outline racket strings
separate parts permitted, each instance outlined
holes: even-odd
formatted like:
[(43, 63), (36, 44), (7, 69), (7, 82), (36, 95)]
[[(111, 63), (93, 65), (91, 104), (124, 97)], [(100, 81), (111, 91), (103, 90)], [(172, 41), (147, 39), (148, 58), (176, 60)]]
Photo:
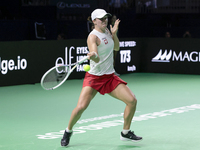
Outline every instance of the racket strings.
[(52, 87), (56, 87), (58, 85), (65, 79), (68, 74), (68, 72), (69, 68), (65, 66), (61, 66), (56, 68), (55, 68), (48, 73), (43, 80), (43, 87), (47, 89), (51, 89)]

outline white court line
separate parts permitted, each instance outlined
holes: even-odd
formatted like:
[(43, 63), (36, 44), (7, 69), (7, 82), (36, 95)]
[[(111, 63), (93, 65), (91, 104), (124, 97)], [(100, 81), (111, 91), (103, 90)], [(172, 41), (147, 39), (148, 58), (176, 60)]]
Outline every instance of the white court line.
[[(132, 121), (133, 122), (142, 121), (146, 120), (155, 119), (161, 117), (169, 116), (170, 115), (183, 113), (188, 112), (194, 110), (200, 109), (200, 104), (192, 104), (194, 105), (180, 107), (167, 110), (165, 110), (158, 112), (149, 113), (137, 116), (134, 117)], [(124, 122), (122, 117), (119, 119), (110, 121), (106, 121), (99, 123), (92, 124), (84, 126), (76, 127), (72, 130), (74, 131), (73, 134), (79, 134), (87, 132), (89, 130), (100, 130), (105, 128), (109, 128), (115, 126), (123, 125)], [(59, 138), (63, 136), (64, 130), (62, 130), (58, 132), (53, 132), (47, 133), (44, 135), (35, 135), (39, 138), (37, 139), (54, 139)], [(90, 122), (93, 121), (100, 120), (104, 120), (106, 117), (104, 116), (102, 117), (96, 117), (92, 119), (86, 119), (84, 120)], [(122, 113), (121, 114), (109, 115), (107, 117), (109, 119), (113, 117), (114, 119), (116, 116), (121, 117)]]

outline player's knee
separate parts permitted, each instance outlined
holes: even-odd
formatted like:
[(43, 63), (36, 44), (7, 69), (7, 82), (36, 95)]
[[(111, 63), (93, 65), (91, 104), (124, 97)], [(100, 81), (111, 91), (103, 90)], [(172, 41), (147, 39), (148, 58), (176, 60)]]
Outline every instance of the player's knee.
[(137, 102), (137, 100), (135, 96), (134, 96), (130, 98), (130, 100), (129, 104), (133, 106), (134, 108), (136, 106)]
[(78, 105), (80, 106), (77, 106), (78, 113), (82, 113), (86, 110), (87, 106), (83, 105)]

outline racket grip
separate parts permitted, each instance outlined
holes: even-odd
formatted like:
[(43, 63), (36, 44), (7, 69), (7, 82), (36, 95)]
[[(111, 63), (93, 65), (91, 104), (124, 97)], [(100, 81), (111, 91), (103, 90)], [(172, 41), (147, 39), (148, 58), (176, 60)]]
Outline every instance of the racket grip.
[(85, 57), (78, 61), (78, 64), (81, 64), (82, 63), (90, 57), (88, 56)]

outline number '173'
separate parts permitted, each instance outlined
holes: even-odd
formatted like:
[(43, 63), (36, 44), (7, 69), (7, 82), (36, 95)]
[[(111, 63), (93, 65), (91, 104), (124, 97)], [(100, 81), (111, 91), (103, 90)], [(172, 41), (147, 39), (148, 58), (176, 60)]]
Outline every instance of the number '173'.
[(131, 50), (121, 50), (120, 53), (120, 59), (121, 63), (127, 63), (125, 62), (129, 63), (131, 60)]

